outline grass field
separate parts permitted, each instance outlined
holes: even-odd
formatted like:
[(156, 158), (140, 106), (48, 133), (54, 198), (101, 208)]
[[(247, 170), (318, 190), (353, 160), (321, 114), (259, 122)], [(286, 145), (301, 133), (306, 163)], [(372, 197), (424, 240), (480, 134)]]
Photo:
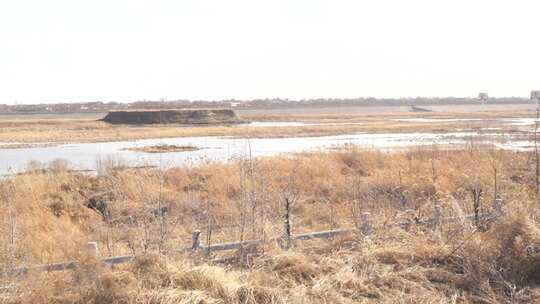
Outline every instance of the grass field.
[[(0, 181), (1, 268), (68, 260), (81, 262), (75, 270), (55, 273), (34, 273), (22, 278), (4, 276), (0, 295), (5, 303), (531, 303), (539, 300), (540, 234), (534, 153), (521, 153), (479, 149), (447, 150), (431, 147), (387, 154), (350, 147), (343, 151), (254, 159), (240, 159), (231, 163), (206, 163), (196, 167), (174, 168), (164, 171), (149, 169), (109, 169), (108, 173), (94, 177), (70, 172), (60, 165), (49, 171), (38, 170)], [(371, 212), (376, 233), (368, 238), (358, 235), (327, 242), (311, 241), (286, 250), (271, 242), (260, 247), (231, 253), (232, 263), (226, 267), (215, 265), (209, 257), (172, 254), (173, 249), (191, 244), (191, 231), (201, 229), (204, 244), (277, 236), (283, 234), (283, 218), (289, 211), (293, 219), (293, 233), (354, 226), (358, 213)], [(497, 221), (481, 223), (462, 221), (437, 227), (414, 226), (408, 230), (389, 225), (401, 221), (431, 218), (435, 205), (441, 206), (442, 216), (458, 216), (475, 211), (474, 193), (481, 193), (477, 211), (488, 211), (495, 197), (506, 201), (506, 215)], [(135, 254), (139, 257), (133, 262), (113, 269), (105, 268), (85, 253), (87, 241), (98, 241), (102, 256)], [(107, 202), (110, 217), (106, 219), (99, 211), (86, 207), (93, 197), (101, 197)], [(167, 206), (167, 216), (156, 216), (155, 210)]]
[[(429, 132), (450, 131), (458, 129), (465, 130), (477, 130), (490, 127), (501, 127), (500, 119), (527, 117), (535, 117), (531, 105), (514, 105), (504, 108), (497, 105), (485, 106), (476, 106), (432, 107), (438, 112), (412, 113), (401, 107), (369, 107), (347, 108), (288, 109), (250, 110), (238, 111), (243, 119), (255, 121), (293, 121), (320, 124), (291, 127), (280, 127), (212, 126), (161, 125), (111, 125), (97, 120), (102, 114), (76, 114), (65, 116), (46, 116), (40, 115), (20, 116), (4, 116), (0, 121), (0, 143), (43, 143), (94, 142), (157, 138), (201, 136), (278, 137), (303, 136), (316, 136), (346, 134), (362, 132)], [(484, 121), (473, 120), (449, 121), (435, 121), (428, 124), (411, 121), (399, 121), (395, 119), (420, 118), (434, 118), (447, 119), (484, 119)], [(517, 128), (503, 124), (501, 131), (513, 131)]]

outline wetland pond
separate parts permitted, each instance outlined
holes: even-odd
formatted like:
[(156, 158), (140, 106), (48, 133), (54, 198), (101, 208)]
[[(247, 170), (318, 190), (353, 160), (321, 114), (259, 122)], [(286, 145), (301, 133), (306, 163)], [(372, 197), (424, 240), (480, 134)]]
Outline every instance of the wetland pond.
[[(146, 166), (155, 166), (165, 168), (193, 164), (206, 160), (226, 161), (234, 158), (268, 156), (287, 153), (308, 152), (335, 149), (348, 145), (354, 145), (361, 148), (376, 149), (387, 151), (417, 146), (442, 145), (462, 146), (474, 138), (475, 143), (491, 143), (487, 138), (498, 139), (493, 145), (500, 149), (523, 150), (531, 149), (531, 142), (517, 139), (498, 133), (455, 132), (451, 133), (365, 133), (345, 135), (309, 137), (265, 138), (211, 137), (186, 137), (91, 143), (76, 143), (52, 145), (48, 144), (25, 147), (18, 147), (16, 143), (0, 143), (4, 148), (0, 148), (0, 177), (23, 172), (28, 168), (30, 163), (48, 164), (58, 160), (66, 161), (72, 169), (94, 172), (98, 172), (108, 164), (133, 167)], [(143, 148), (164, 145), (197, 147), (193, 150), (159, 153), (145, 153)]]

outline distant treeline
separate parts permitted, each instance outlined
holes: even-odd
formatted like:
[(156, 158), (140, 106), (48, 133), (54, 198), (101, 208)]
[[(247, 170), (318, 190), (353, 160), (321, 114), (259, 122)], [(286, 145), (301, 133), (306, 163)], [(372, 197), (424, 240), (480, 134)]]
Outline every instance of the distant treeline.
[[(304, 100), (272, 99), (238, 100), (202, 101), (177, 100), (173, 101), (138, 101), (129, 103), (109, 102), (66, 103), (46, 104), (26, 104), (10, 105), (0, 104), (0, 113), (64, 113), (105, 112), (113, 110), (146, 109), (203, 108), (233, 108), (244, 109), (277, 108), (314, 107), (333, 107), (356, 106), (403, 106), (416, 105), (420, 106), (439, 105), (455, 105), (476, 104), (480, 101), (475, 98), (456, 98), (452, 97), (438, 98), (430, 98), (418, 97), (416, 98), (388, 99), (368, 98), (336, 99), (310, 99)], [(530, 103), (529, 99), (518, 97), (507, 97), (503, 98), (492, 98), (487, 102), (493, 104), (519, 104)]]

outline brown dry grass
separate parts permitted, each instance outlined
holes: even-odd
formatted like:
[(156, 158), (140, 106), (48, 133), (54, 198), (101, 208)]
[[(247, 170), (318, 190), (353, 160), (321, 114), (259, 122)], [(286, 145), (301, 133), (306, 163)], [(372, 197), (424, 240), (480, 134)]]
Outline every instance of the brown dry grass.
[(148, 146), (144, 147), (126, 148), (125, 150), (142, 152), (149, 153), (164, 153), (183, 152), (187, 152), (200, 150), (201, 148), (194, 146), (188, 146), (168, 145), (164, 144), (162, 145)]
[[(195, 167), (175, 168), (162, 172), (155, 170), (110, 170), (110, 174), (94, 177), (71, 173), (61, 168), (51, 171), (36, 171), (0, 182), (1, 222), (2, 233), (0, 261), (4, 269), (17, 265), (72, 259), (81, 261), (76, 270), (54, 273), (36, 273), (24, 278), (4, 278), (4, 287), (0, 292), (3, 301), (10, 303), (532, 303), (540, 297), (536, 287), (540, 280), (540, 230), (532, 154), (485, 150), (448, 151), (435, 148), (425, 148), (390, 154), (351, 148), (344, 151), (238, 161), (228, 164), (208, 163)], [(173, 253), (174, 249), (190, 245), (190, 232), (201, 228), (204, 241), (211, 230), (211, 243), (280, 235), (282, 229), (283, 199), (292, 193), (297, 189), (298, 199), (293, 207), (294, 233), (341, 227), (352, 227), (359, 212), (370, 211), (378, 228), (372, 237), (353, 236), (328, 242), (308, 241), (286, 252), (272, 243), (253, 250), (254, 255), (246, 261), (243, 253), (237, 253), (238, 262), (227, 268), (215, 265), (203, 258), (198, 259)], [(507, 214), (503, 219), (477, 228), (467, 222), (444, 225), (436, 229), (417, 227), (405, 230), (387, 225), (407, 218), (412, 209), (415, 217), (425, 219), (430, 217), (435, 204), (442, 206), (444, 216), (472, 213), (471, 188), (483, 189), (481, 210), (488, 211), (494, 196), (494, 173), (497, 177), (497, 194), (507, 202)], [(115, 269), (106, 269), (85, 253), (84, 246), (90, 240), (99, 242), (102, 256), (134, 253), (139, 256), (134, 262)], [(112, 219), (108, 222), (97, 212), (86, 207), (87, 198), (98, 193), (107, 193)], [(156, 217), (154, 211), (161, 206), (168, 207), (167, 218)]]
[[(499, 112), (485, 112), (463, 113), (459, 112), (415, 113), (365, 113), (349, 114), (345, 113), (287, 114), (264, 114), (264, 112), (257, 112), (241, 117), (246, 120), (263, 121), (301, 121), (313, 123), (324, 123), (324, 125), (298, 126), (292, 127), (264, 127), (250, 128), (243, 126), (196, 126), (174, 125), (112, 125), (99, 121), (87, 119), (8, 119), (0, 121), (0, 142), (34, 143), (95, 142), (128, 140), (152, 138), (160, 138), (202, 136), (280, 137), (301, 136), (319, 136), (356, 133), (363, 132), (444, 132), (458, 129), (477, 130), (488, 127), (502, 127), (496, 119), (523, 117), (531, 117), (532, 113), (525, 111), (501, 111)], [(468, 121), (423, 123), (392, 121), (400, 118), (483, 118), (491, 121)], [(511, 131), (517, 128), (509, 126), (504, 126), (505, 131)], [(346, 124), (360, 122), (364, 124)]]

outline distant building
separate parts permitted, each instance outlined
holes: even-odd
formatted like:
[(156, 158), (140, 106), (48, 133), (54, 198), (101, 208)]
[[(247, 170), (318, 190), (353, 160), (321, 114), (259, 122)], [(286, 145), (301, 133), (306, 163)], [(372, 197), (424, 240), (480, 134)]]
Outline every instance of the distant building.
[(484, 102), (488, 100), (489, 98), (488, 94), (486, 93), (479, 93), (478, 98), (481, 102)]

